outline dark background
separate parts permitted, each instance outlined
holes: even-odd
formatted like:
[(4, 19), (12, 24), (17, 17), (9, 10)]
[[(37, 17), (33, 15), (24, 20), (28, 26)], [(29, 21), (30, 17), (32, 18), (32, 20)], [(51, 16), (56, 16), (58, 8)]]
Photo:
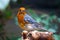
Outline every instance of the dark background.
[(17, 0), (16, 4), (15, 2), (14, 4), (11, 0), (10, 4), (12, 8), (17, 7), (23, 6), (27, 7), (24, 5), (28, 5), (30, 8), (34, 9), (43, 10), (43, 9), (49, 11), (53, 11), (54, 10), (56, 15), (59, 17), (60, 17), (60, 0)]

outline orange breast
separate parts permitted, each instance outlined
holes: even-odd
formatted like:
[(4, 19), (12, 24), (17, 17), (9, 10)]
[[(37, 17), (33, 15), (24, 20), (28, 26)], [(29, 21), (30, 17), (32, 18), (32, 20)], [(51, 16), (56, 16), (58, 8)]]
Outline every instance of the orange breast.
[(17, 16), (19, 25), (21, 28), (25, 30), (27, 28), (24, 27), (26, 23), (25, 24), (24, 17), (26, 15), (21, 14), (23, 15), (19, 14), (21, 15), (18, 14)]
[(24, 23), (24, 15), (18, 15), (18, 20), (20, 23)]
[(26, 28), (25, 29), (25, 24), (28, 24), (28, 22), (25, 22), (24, 19), (25, 14), (20, 14), (19, 11), (17, 15), (19, 26), (20, 27), (25, 30)]

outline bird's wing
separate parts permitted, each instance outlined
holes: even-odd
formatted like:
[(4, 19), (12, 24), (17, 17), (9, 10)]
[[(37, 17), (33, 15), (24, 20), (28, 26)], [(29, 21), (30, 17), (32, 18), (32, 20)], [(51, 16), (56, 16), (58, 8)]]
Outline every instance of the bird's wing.
[(24, 18), (25, 21), (31, 23), (31, 24), (36, 22), (32, 17), (27, 14), (26, 14)]

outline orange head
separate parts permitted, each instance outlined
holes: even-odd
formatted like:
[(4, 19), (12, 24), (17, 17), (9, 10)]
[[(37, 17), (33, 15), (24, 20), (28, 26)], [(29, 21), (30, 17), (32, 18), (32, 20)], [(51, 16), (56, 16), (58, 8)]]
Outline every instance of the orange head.
[(19, 10), (20, 13), (23, 14), (21, 13), (26, 13), (25, 9), (26, 10), (24, 7), (20, 7)]
[(20, 10), (23, 11), (26, 9), (24, 7), (20, 7)]

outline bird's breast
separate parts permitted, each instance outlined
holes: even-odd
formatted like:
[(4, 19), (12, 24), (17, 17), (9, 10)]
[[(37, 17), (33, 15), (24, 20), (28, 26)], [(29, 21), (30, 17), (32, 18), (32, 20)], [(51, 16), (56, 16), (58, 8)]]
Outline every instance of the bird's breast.
[(24, 15), (19, 15), (18, 17), (18, 21), (21, 23), (24, 22)]

